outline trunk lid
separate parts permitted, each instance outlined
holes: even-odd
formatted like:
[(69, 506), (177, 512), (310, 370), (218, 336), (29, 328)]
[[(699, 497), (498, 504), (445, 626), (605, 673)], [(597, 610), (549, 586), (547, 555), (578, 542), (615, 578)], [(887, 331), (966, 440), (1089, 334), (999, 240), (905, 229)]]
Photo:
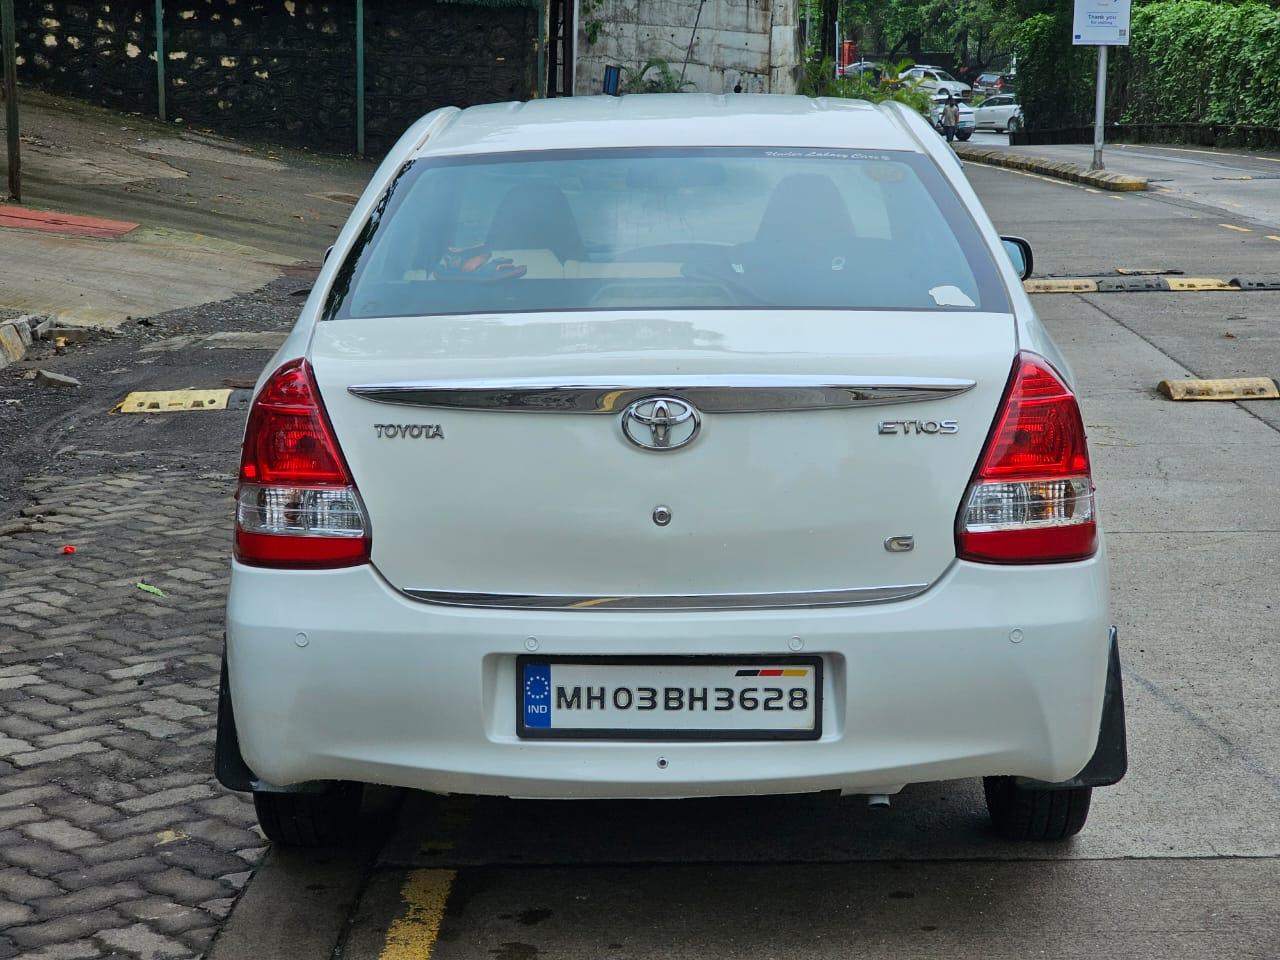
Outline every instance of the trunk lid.
[[(1017, 347), (1010, 315), (936, 312), (700, 311), (667, 316), (544, 314), (509, 317), (357, 319), (319, 322), (309, 351), (323, 400), (372, 522), (372, 561), (392, 585), (427, 599), (501, 605), (609, 607), (780, 605), (890, 599), (918, 592), (939, 577), (954, 558), (955, 515), (996, 412)], [(682, 449), (646, 450), (625, 438), (620, 415), (628, 401), (662, 395), (702, 408), (700, 433)], [(898, 393), (866, 389), (866, 384), (927, 386), (933, 380), (973, 381), (972, 388), (935, 390), (937, 399), (890, 402)], [(351, 393), (351, 386), (427, 384), (389, 404)], [(812, 401), (852, 395), (811, 390), (811, 385), (852, 385), (863, 404), (816, 410)], [(633, 434), (653, 443), (653, 426), (632, 419)], [(886, 540), (911, 537), (912, 550), (889, 550)], [(685, 426), (670, 426), (670, 441), (682, 440)], [(671, 514), (665, 526), (654, 521), (660, 506)], [(422, 400), (488, 409), (419, 405)], [(571, 385), (591, 388), (573, 392), (545, 388)]]

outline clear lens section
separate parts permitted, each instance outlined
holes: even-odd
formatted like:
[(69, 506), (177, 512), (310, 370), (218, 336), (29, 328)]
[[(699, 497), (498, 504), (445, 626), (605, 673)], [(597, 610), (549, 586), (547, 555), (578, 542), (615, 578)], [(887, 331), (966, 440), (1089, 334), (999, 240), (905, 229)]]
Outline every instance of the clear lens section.
[(1083, 524), (1093, 521), (1094, 503), (1091, 481), (1085, 477), (1014, 482), (975, 483), (970, 495), (963, 521), (964, 528), (972, 533)]
[(249, 533), (294, 536), (312, 536), (358, 538), (365, 536), (366, 526), (363, 507), (354, 488), (311, 488), (242, 484), (237, 497), (237, 523), (241, 530)]

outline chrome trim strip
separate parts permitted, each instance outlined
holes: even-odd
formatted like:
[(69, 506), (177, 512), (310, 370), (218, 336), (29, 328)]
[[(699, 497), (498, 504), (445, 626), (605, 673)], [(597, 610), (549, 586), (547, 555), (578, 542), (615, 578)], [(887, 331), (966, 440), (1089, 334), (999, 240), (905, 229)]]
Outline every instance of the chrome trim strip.
[(479, 593), (407, 588), (400, 591), (412, 599), (440, 605), (497, 609), (533, 609), (595, 611), (643, 611), (773, 609), (831, 607), (879, 603), (910, 598), (927, 591), (929, 584), (902, 585), (804, 592), (674, 595), (634, 595), (612, 596), (509, 594)]
[(544, 413), (606, 414), (618, 412), (636, 400), (656, 394), (670, 394), (689, 401), (705, 413), (752, 413), (835, 409), (935, 400), (964, 393), (977, 385), (973, 380), (941, 378), (871, 377), (792, 375), (706, 375), (700, 376), (635, 377), (519, 378), (503, 381), (465, 379), (358, 385), (348, 387), (350, 394), (381, 403), (466, 410)]

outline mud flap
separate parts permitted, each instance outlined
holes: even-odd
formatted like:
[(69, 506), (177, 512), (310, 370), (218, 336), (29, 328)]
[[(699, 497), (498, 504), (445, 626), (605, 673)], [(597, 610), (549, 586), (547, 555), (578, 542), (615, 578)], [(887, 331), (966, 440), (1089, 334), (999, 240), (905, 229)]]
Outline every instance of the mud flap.
[(247, 765), (241, 753), (235, 723), (230, 691), (225, 652), (222, 659), (218, 706), (217, 730), (215, 752), (215, 774), (218, 781), (228, 789), (247, 792), (252, 790), (257, 778)]
[(1076, 776), (1066, 781), (1053, 783), (1017, 778), (1019, 785), (1042, 789), (1066, 789), (1082, 787), (1108, 786), (1119, 782), (1127, 773), (1127, 741), (1120, 658), (1119, 659), (1117, 631), (1113, 625), (1110, 630), (1108, 671), (1106, 681), (1099, 738), (1092, 758)]

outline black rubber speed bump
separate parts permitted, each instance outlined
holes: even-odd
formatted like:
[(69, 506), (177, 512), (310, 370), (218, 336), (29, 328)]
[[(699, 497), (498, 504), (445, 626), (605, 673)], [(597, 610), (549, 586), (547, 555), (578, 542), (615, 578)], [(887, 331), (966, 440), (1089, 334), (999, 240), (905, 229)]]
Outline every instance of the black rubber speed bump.
[(1171, 288), (1166, 279), (1160, 276), (1124, 276), (1118, 277), (1098, 278), (1097, 283), (1099, 293), (1114, 292), (1134, 292), (1167, 291)]

